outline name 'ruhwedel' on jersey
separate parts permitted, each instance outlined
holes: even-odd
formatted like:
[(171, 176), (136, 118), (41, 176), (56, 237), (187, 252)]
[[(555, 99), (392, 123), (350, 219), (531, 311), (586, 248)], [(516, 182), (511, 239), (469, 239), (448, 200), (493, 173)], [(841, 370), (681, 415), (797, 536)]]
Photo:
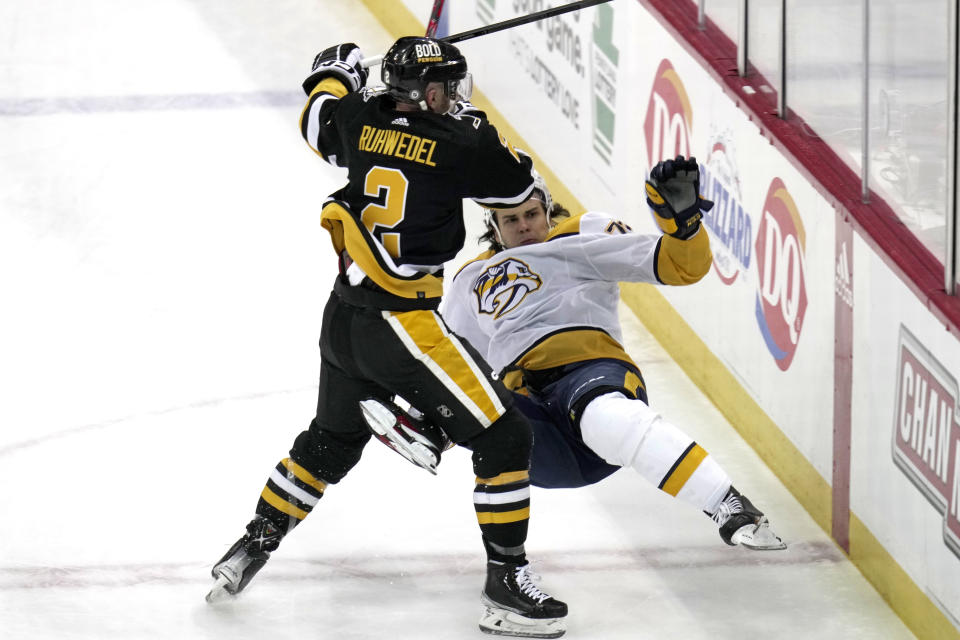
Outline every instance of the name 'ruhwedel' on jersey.
[[(362, 129), (358, 145), (359, 151), (396, 157), (433, 167), (437, 166), (433, 159), (434, 152), (437, 144), (436, 140), (411, 134), (395, 129), (380, 129), (365, 124)], [(409, 126), (409, 122), (404, 118), (397, 118), (393, 123), (402, 126)]]
[(618, 281), (674, 285), (686, 285), (697, 281), (708, 272), (712, 261), (708, 234), (702, 232), (685, 241), (666, 235), (635, 234), (629, 226), (600, 212), (589, 212), (565, 220), (551, 230), (545, 242), (516, 247), (496, 253), (487, 250), (456, 273), (441, 310), (449, 325), (478, 349), (496, 371), (503, 371), (508, 388), (519, 389), (517, 370), (544, 370), (590, 359), (614, 359), (636, 366), (623, 348), (616, 302), (619, 298)]
[(442, 265), (456, 255), (466, 239), (461, 198), (471, 198), (483, 206), (506, 207), (526, 201), (533, 189), (530, 157), (511, 146), (485, 119), (421, 111), (396, 111), (394, 98), (379, 89), (348, 92), (340, 81), (328, 76), (313, 89), (301, 117), (301, 131), (310, 146), (329, 163), (349, 169), (348, 184), (330, 196), (323, 209), (322, 224), (330, 233), (337, 252), (346, 252), (353, 264), (352, 283), (357, 271), (391, 294), (406, 299), (435, 299), (442, 295)]

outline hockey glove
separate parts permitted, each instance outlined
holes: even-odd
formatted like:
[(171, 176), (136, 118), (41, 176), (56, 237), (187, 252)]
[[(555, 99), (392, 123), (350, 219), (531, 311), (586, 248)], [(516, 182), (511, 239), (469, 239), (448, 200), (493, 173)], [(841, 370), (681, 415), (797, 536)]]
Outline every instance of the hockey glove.
[(710, 210), (714, 203), (699, 196), (699, 168), (694, 156), (688, 159), (678, 155), (675, 159), (661, 161), (654, 166), (646, 183), (647, 203), (653, 209), (657, 223), (664, 233), (682, 239), (687, 239), (693, 236), (699, 229), (703, 213)]
[(305, 92), (308, 96), (320, 81), (327, 77), (334, 77), (342, 81), (348, 91), (356, 91), (365, 86), (369, 72), (361, 64), (364, 55), (355, 43), (346, 43), (330, 47), (315, 56), (312, 66), (312, 72), (304, 81), (302, 85)]
[(482, 120), (487, 120), (486, 113), (468, 101), (462, 100), (454, 103), (449, 113), (455, 116), (467, 115), (476, 117)]

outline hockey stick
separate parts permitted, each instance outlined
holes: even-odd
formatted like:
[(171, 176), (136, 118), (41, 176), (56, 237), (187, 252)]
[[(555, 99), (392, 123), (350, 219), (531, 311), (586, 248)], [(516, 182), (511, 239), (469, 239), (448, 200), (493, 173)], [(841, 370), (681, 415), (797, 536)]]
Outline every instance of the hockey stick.
[(439, 24), (440, 18), (444, 4), (444, 0), (435, 0), (426, 31), (426, 37), (433, 38), (435, 37)]
[[(508, 29), (525, 24), (604, 3), (611, 0), (579, 0), (577, 1), (496, 23), (484, 26), (442, 38), (444, 42), (453, 43)], [(383, 58), (383, 55), (367, 58), (361, 61), (361, 65), (365, 68), (379, 65)]]

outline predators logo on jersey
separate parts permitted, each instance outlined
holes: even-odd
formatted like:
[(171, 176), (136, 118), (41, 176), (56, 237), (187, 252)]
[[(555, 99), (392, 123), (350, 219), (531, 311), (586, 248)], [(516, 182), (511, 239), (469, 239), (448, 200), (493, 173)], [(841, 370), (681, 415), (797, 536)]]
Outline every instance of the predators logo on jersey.
[(475, 282), (473, 291), (477, 298), (479, 313), (492, 315), (496, 319), (518, 307), (526, 296), (541, 287), (542, 279), (537, 273), (533, 272), (527, 264), (515, 258), (509, 258), (486, 269)]

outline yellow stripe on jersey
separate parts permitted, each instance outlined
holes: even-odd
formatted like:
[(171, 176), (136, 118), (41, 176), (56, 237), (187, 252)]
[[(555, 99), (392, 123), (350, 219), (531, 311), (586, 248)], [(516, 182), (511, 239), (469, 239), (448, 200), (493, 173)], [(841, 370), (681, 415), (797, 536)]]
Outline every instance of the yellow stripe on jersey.
[(411, 354), (426, 365), (439, 381), (444, 384), (484, 427), (489, 426), (507, 411), (483, 374), (479, 366), (460, 343), (458, 338), (448, 332), (437, 314), (431, 311), (418, 310), (403, 312), (383, 312), (385, 316)]
[(487, 524), (503, 524), (521, 521), (529, 518), (529, 507), (513, 511), (499, 512), (477, 512), (478, 523), (482, 525)]
[(338, 79), (332, 76), (328, 76), (320, 81), (311, 92), (310, 97), (311, 97), (320, 92), (332, 94), (337, 98), (343, 98), (349, 91), (340, 79)]
[(405, 298), (420, 299), (441, 297), (443, 290), (442, 278), (425, 273), (410, 277), (405, 277), (391, 274), (387, 264), (371, 244), (375, 241), (351, 214), (341, 205), (336, 202), (328, 202), (322, 211), (321, 224), (330, 234), (335, 249), (338, 254), (345, 249), (366, 275), (378, 285), (393, 295)]
[(476, 257), (466, 262), (458, 269), (456, 273), (453, 277), (454, 279), (469, 265), (475, 262), (485, 260), (491, 257), (497, 253), (491, 249), (483, 252)]
[[(322, 80), (315, 86), (308, 99), (301, 113), (299, 120), (299, 126), (304, 132), (304, 120), (308, 115), (313, 107), (320, 99), (315, 97), (322, 92), (330, 95), (337, 99), (343, 98), (349, 92), (342, 81), (333, 77), (327, 77)], [(316, 140), (308, 140), (308, 143), (312, 150), (326, 160), (328, 158), (316, 148)]]
[(687, 285), (697, 282), (706, 275), (712, 262), (712, 253), (710, 247), (709, 236), (705, 227), (701, 226), (699, 232), (688, 240), (681, 240), (668, 235), (663, 235), (656, 265), (656, 272), (662, 283), (669, 285)]
[(529, 391), (524, 387), (523, 376), (523, 371), (513, 370), (503, 375), (502, 380), (506, 387), (513, 392), (520, 393), (524, 395), (529, 395)]
[(309, 513), (297, 507), (282, 498), (276, 494), (266, 486), (261, 494), (261, 498), (273, 507), (282, 512), (299, 520), (303, 520)]
[(580, 232), (580, 222), (584, 214), (579, 214), (579, 215), (567, 218), (552, 228), (548, 234), (546, 239), (547, 241), (556, 236), (563, 235), (576, 234)]
[(636, 390), (639, 388), (645, 388), (641, 378), (631, 371), (628, 371), (625, 376), (623, 385), (626, 390), (632, 393), (636, 398)]
[(670, 495), (676, 496), (709, 453), (697, 444), (694, 444), (665, 480), (662, 484), (661, 489)]
[(529, 480), (529, 471), (525, 470), (521, 471), (515, 471), (502, 473), (492, 478), (476, 478), (476, 484), (480, 484), (490, 486), (500, 486), (513, 483), (521, 482), (525, 482)]
[(297, 479), (323, 494), (327, 485), (323, 482), (317, 479), (300, 465), (288, 458), (284, 458), (281, 462), (288, 471), (292, 472)]
[[(527, 350), (515, 363), (524, 370), (542, 370), (592, 359), (605, 358), (619, 360), (636, 367), (636, 365), (620, 344), (608, 334), (598, 329), (573, 329), (553, 334)], [(518, 381), (517, 377), (510, 377), (515, 386)], [(507, 384), (510, 389), (515, 388)]]
[[(502, 380), (505, 386), (515, 393), (526, 395), (530, 393), (524, 385), (523, 376), (523, 371), (517, 370), (512, 370), (503, 375)], [(624, 380), (623, 385), (624, 389), (632, 394), (635, 399), (637, 396), (637, 388), (645, 389), (645, 386), (641, 378), (632, 371), (627, 371)], [(628, 355), (625, 359), (622, 354), (620, 355), (595, 356), (598, 357), (611, 357), (623, 361), (625, 360), (632, 363)]]

